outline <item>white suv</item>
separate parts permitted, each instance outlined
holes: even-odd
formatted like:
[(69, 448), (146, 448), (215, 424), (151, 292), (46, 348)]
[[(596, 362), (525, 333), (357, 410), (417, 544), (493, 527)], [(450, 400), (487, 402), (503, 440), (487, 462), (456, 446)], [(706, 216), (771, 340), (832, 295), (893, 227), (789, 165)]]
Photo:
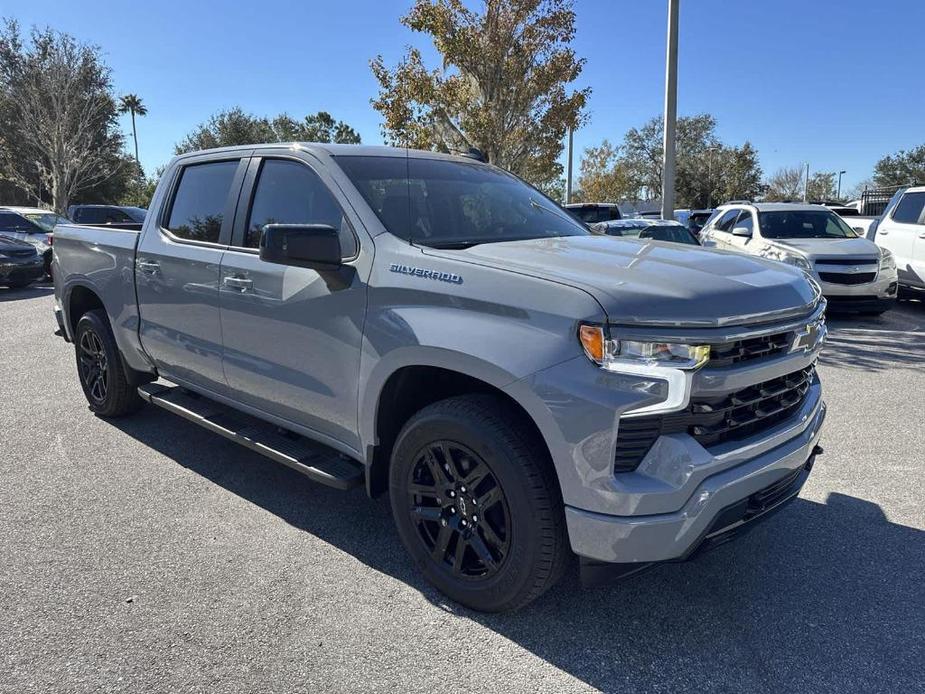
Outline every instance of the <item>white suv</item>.
[(700, 238), (704, 246), (740, 252), (782, 261), (802, 268), (819, 283), (832, 311), (843, 310), (870, 313), (881, 313), (895, 304), (898, 286), (896, 263), (892, 253), (859, 236), (837, 215), (823, 206), (785, 203), (731, 203), (718, 208), (704, 226)]
[(901, 190), (892, 199), (872, 232), (872, 239), (879, 246), (892, 252), (898, 266), (898, 279), (901, 287), (913, 289), (925, 289), (925, 185)]

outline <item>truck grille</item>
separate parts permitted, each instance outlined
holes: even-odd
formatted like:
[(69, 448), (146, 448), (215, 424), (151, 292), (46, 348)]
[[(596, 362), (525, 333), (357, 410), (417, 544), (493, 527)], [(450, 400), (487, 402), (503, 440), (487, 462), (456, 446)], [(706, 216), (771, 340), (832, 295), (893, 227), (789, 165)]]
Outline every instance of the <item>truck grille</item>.
[(746, 438), (771, 428), (793, 414), (803, 403), (814, 378), (814, 365), (801, 370), (721, 396), (693, 398), (687, 409), (676, 413), (625, 418), (620, 421), (615, 457), (615, 472), (624, 472), (636, 469), (658, 437), (666, 434), (687, 433), (705, 447)]
[(710, 367), (722, 367), (754, 359), (767, 357), (786, 351), (792, 342), (793, 338), (792, 332), (781, 333), (740, 340), (711, 347), (710, 362)]
[(843, 257), (841, 258), (819, 259), (815, 261), (816, 265), (858, 266), (869, 265), (878, 265), (879, 259), (875, 257)]
[(876, 272), (862, 273), (855, 273), (851, 274), (845, 273), (821, 272), (819, 274), (820, 278), (823, 282), (850, 285), (857, 285), (872, 282), (876, 276)]

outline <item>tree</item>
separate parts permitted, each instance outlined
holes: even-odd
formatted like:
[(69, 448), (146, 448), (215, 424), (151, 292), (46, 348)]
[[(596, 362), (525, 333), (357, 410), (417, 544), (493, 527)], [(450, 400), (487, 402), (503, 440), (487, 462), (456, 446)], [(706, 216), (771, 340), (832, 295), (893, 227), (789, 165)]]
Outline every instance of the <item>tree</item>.
[(910, 150), (900, 150), (896, 154), (883, 157), (876, 164), (874, 170), (874, 183), (879, 186), (899, 186), (925, 183), (925, 143)]
[(586, 120), (582, 113), (591, 89), (569, 90), (567, 86), (579, 76), (584, 64), (569, 46), (575, 34), (575, 15), (571, 0), (485, 0), (480, 11), (471, 9), (461, 0), (415, 0), (411, 9), (400, 21), (412, 30), (430, 37), (442, 58), (442, 67), (430, 71), (424, 64), (420, 51), (412, 47), (393, 70), (386, 67), (381, 55), (370, 61), (371, 69), (379, 84), (379, 95), (371, 104), (384, 116), (383, 133), (389, 144), (443, 151), (464, 151), (475, 146), (492, 162), (540, 186), (561, 177), (562, 166), (557, 162), (568, 126), (577, 127)]
[(807, 189), (807, 199), (810, 201), (829, 201), (836, 199), (837, 189), (837, 173), (833, 172), (815, 172), (810, 177)]
[(802, 199), (804, 186), (803, 181), (803, 167), (784, 167), (777, 170), (766, 182), (767, 190), (765, 199), (769, 201), (779, 201), (798, 200)]
[(718, 159), (719, 169), (711, 169), (718, 172), (717, 183), (713, 188), (712, 194), (704, 206), (736, 199), (754, 200), (764, 193), (764, 187), (762, 183), (762, 170), (758, 161), (758, 153), (747, 140), (741, 147), (723, 148)]
[(307, 141), (329, 143), (360, 144), (360, 137), (352, 127), (342, 121), (335, 121), (331, 115), (322, 111), (298, 121), (285, 114), (278, 115), (273, 120), (248, 114), (238, 107), (215, 113), (208, 121), (199, 125), (174, 147), (177, 154), (204, 149), (227, 146), (279, 142)]
[[(727, 147), (716, 136), (716, 119), (709, 113), (678, 118), (676, 143), (677, 157), (675, 189), (679, 207), (702, 208), (730, 199), (757, 197), (762, 190), (761, 171), (756, 151), (748, 141), (742, 147)], [(625, 134), (621, 159), (629, 185), (627, 190), (634, 190), (636, 197), (649, 200), (659, 197), (662, 189), (663, 121), (661, 117), (654, 117), (638, 128), (632, 128)]]
[(119, 108), (119, 113), (131, 113), (132, 129), (135, 152), (135, 160), (139, 162), (138, 149), (138, 145), (136, 125), (136, 115), (144, 117), (147, 113), (147, 109), (140, 98), (134, 94), (128, 94), (120, 97)]
[(630, 177), (625, 164), (619, 159), (619, 150), (605, 139), (598, 146), (586, 148), (580, 164), (580, 173), (577, 181), (581, 199), (594, 202), (611, 202), (636, 197), (638, 192)]
[(104, 64), (97, 47), (81, 44), (71, 36), (48, 29), (32, 31), (26, 43), (15, 21), (7, 20), (0, 34), (0, 175), (39, 201), (47, 193), (56, 212), (63, 214), (74, 195), (102, 182), (116, 174), (122, 143), (111, 85), (109, 68)]

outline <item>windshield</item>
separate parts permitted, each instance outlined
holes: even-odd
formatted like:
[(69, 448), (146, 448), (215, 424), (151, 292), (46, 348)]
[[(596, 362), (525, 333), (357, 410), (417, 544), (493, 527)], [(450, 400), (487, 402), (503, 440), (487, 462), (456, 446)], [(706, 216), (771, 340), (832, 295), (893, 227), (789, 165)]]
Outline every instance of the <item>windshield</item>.
[(28, 213), (23, 215), (39, 226), (44, 232), (52, 232), (56, 224), (67, 224), (71, 221), (54, 213), (49, 212), (47, 213)]
[(510, 174), (485, 164), (422, 158), (345, 156), (337, 158), (339, 164), (389, 232), (398, 237), (429, 247), (460, 248), (485, 243), (554, 237), (588, 235), (590, 231), (541, 193)]
[(571, 206), (566, 209), (586, 224), (593, 224), (613, 220), (621, 219), (621, 215), (618, 207), (611, 205), (606, 206), (602, 205), (589, 205), (585, 206)]
[(784, 210), (780, 211), (763, 211), (758, 213), (759, 224), (761, 235), (766, 238), (773, 239), (820, 238), (857, 238), (857, 234), (837, 215), (828, 210)]

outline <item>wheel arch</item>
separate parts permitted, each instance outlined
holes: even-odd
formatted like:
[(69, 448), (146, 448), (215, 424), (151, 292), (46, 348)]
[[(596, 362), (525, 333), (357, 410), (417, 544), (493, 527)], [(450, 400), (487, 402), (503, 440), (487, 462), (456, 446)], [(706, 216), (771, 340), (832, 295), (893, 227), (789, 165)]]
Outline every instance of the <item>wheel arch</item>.
[(411, 416), (428, 405), (446, 398), (471, 393), (483, 393), (495, 396), (529, 427), (548, 456), (550, 449), (536, 421), (525, 406), (503, 388), (516, 379), (498, 367), (471, 356), (457, 353), (445, 354), (436, 353), (425, 359), (419, 354), (414, 361), (393, 363), (388, 370), (380, 370), (369, 382), (377, 384), (366, 392), (374, 393), (361, 404), (360, 418), (362, 439), (366, 444), (367, 493), (374, 498), (388, 489), (388, 472), (393, 446), (401, 429)]

